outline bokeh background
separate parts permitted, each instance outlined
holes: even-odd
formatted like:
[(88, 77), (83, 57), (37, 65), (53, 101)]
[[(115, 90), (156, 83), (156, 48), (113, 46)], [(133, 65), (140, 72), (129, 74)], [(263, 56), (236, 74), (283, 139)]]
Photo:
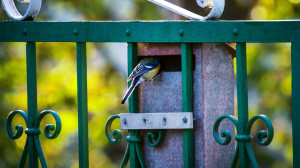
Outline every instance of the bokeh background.
[[(273, 122), (275, 133), (273, 141), (269, 147), (259, 147), (256, 142), (252, 144), (256, 158), (260, 167), (276, 167), (281, 168), (292, 167), (292, 139), (291, 116), (291, 73), (290, 44), (284, 43), (276, 44), (247, 44), (247, 49), (249, 97), (249, 111), (250, 117), (257, 114), (266, 114)], [(49, 167), (78, 167), (77, 99), (76, 72), (76, 43), (37, 43), (37, 62), (38, 112), (49, 108), (59, 113), (63, 123), (61, 134), (55, 140), (49, 140), (41, 136), (43, 150)], [(88, 72), (89, 144), (89, 157), (90, 167), (119, 167), (125, 148), (125, 142), (118, 145), (111, 145), (106, 138), (104, 130), (106, 120), (110, 115), (127, 112), (128, 108), (120, 103), (127, 86), (126, 80), (127, 72), (127, 45), (123, 43), (87, 43)], [(10, 111), (18, 109), (27, 110), (25, 43), (0, 43), (0, 168), (17, 167), (25, 142), (25, 134), (19, 140), (11, 140), (8, 136), (6, 130), (6, 118)], [(53, 0), (49, 1), (43, 1), (41, 11), (35, 20), (42, 21), (73, 21), (92, 20), (96, 21), (123, 20), (182, 20), (183, 18), (144, 0)], [(227, 0), (225, 9), (221, 19), (226, 20), (287, 20), (300, 18), (300, 0)], [(197, 5), (195, 0), (188, 1), (180, 0), (171, 0), (171, 2), (199, 14), (204, 15), (208, 13), (210, 9), (202, 9)], [(48, 123), (54, 123), (54, 119), (48, 116), (42, 123), (41, 128)], [(9, 20), (4, 11), (0, 9), (0, 20)], [(24, 124), (23, 119), (19, 116), (14, 119), (14, 124)], [(264, 123), (255, 124), (254, 132), (264, 128)], [(16, 2), (19, 9), (24, 12), (27, 6)]]

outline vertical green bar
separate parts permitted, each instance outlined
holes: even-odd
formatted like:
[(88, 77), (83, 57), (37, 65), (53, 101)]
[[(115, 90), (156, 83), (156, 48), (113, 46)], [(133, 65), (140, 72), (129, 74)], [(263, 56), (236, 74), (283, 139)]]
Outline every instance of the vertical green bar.
[[(238, 113), (238, 134), (242, 134), (242, 136), (245, 132), (245, 128), (248, 121), (248, 99), (247, 78), (247, 72), (246, 51), (246, 43), (237, 43), (236, 46), (236, 58), (237, 78), (237, 93)], [(236, 145), (239, 145), (239, 167), (240, 167), (244, 168), (249, 167), (249, 163), (250, 163), (246, 153), (245, 144), (244, 142), (240, 142)]]
[[(137, 43), (128, 43), (128, 77), (138, 63), (138, 56)], [(138, 92), (138, 88), (136, 88), (133, 92), (131, 96), (129, 98), (129, 113), (138, 113), (139, 111), (139, 105)], [(139, 167), (138, 157), (137, 157), (135, 149), (135, 145), (136, 144), (132, 143), (130, 145), (130, 167), (133, 168)], [(133, 130), (128, 132), (132, 135), (136, 134), (135, 133), (135, 131)], [(128, 88), (130, 86), (131, 82), (129, 82), (128, 84)]]
[[(37, 115), (37, 90), (36, 69), (36, 43), (34, 42), (27, 42), (26, 47), (26, 58), (27, 78), (27, 93), (28, 113), (28, 121), (29, 123), (28, 128), (32, 128), (36, 119)], [(29, 167), (32, 168), (37, 168), (38, 166), (38, 155), (35, 150), (34, 141), (33, 136), (29, 136), (28, 139), (29, 163)]]
[[(192, 49), (191, 44), (187, 43), (182, 43), (181, 46), (181, 55), (182, 75), (182, 108), (183, 112), (193, 112), (193, 87), (192, 76), (193, 78), (192, 69)], [(184, 167), (186, 168), (190, 168), (194, 167), (194, 140), (193, 129), (183, 130), (183, 147)]]
[[(291, 50), (291, 58), (292, 78), (292, 126), (293, 146), (293, 167), (300, 167), (300, 159), (299, 161), (300, 155), (300, 105), (300, 38), (296, 38), (295, 37), (296, 41), (292, 43)], [(300, 34), (297, 36), (300, 37)]]
[(88, 133), (88, 117), (87, 96), (87, 72), (86, 47), (86, 43), (82, 42), (77, 42), (77, 78), (78, 100), (78, 119), (79, 145), (79, 167), (82, 168), (88, 168), (89, 166), (89, 160)]

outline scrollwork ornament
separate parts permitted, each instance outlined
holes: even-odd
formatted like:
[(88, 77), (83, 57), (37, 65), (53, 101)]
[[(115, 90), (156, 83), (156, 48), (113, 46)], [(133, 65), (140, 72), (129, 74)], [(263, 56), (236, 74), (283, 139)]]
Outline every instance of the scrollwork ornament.
[[(39, 159), (41, 164), (43, 168), (47, 168), (47, 164), (44, 156), (40, 141), (39, 136), (41, 133), (39, 126), (40, 128), (40, 122), (42, 121), (43, 117), (49, 114), (52, 115), (55, 120), (56, 124), (56, 127), (52, 124), (47, 124), (44, 130), (45, 134), (45, 135), (48, 139), (52, 139), (56, 138), (59, 134), (61, 130), (61, 120), (59, 116), (56, 112), (50, 110), (47, 110), (43, 111), (39, 114), (34, 122), (33, 127), (26, 128), (25, 132), (27, 135), (27, 137), (24, 149), (18, 167), (24, 167), (25, 165), (26, 159), (28, 155), (28, 140), (33, 141), (35, 148), (34, 148), (38, 154)], [(12, 121), (15, 115), (18, 114), (22, 116), (26, 123), (26, 127), (30, 126), (29, 125), (28, 120), (28, 114), (25, 112), (21, 110), (16, 110), (11, 112), (8, 116), (7, 121), (7, 130), (10, 138), (15, 139), (17, 139), (21, 137), (23, 133), (23, 126), (19, 125), (18, 125), (14, 128), (17, 130), (16, 134), (13, 133), (12, 128)], [(52, 134), (50, 133), (53, 132)]]
[(33, 0), (27, 1), (29, 0), (23, 1), (25, 0), (19, 2), (24, 3), (29, 3), (26, 13), (23, 15), (21, 15), (15, 5), (14, 0), (1, 0), (3, 7), (9, 17), (13, 20), (21, 21), (26, 20), (33, 20), (38, 14), (40, 10), (42, 2), (42, 0)]
[(111, 125), (114, 120), (118, 118), (120, 118), (120, 116), (118, 115), (114, 115), (112, 116), (107, 120), (105, 128), (105, 132), (108, 139), (111, 143), (116, 144), (114, 143), (119, 143), (122, 139), (122, 132), (119, 130), (115, 130), (111, 131)]
[(152, 147), (155, 147), (159, 145), (163, 140), (165, 135), (165, 131), (163, 130), (158, 130), (158, 134), (153, 132), (148, 132), (146, 136), (146, 140), (148, 145)]
[(222, 130), (221, 133), (221, 137), (226, 138), (223, 140), (221, 139), (218, 133), (218, 128), (221, 122), (226, 118), (233, 122), (235, 127), (237, 130), (237, 135), (234, 137), (237, 142), (236, 148), (233, 160), (232, 159), (231, 167), (236, 167), (237, 165), (238, 160), (239, 156), (239, 147), (244, 146), (246, 154), (247, 154), (250, 161), (252, 167), (256, 168), (258, 165), (254, 156), (250, 143), (252, 139), (251, 132), (252, 127), (255, 121), (259, 119), (260, 119), (264, 122), (267, 127), (267, 131), (263, 130), (257, 132), (256, 136), (256, 140), (259, 145), (264, 146), (269, 145), (271, 142), (273, 138), (274, 132), (273, 126), (270, 119), (267, 116), (263, 115), (258, 115), (254, 116), (248, 121), (246, 125), (245, 130), (237, 129), (239, 124), (238, 119), (231, 115), (223, 115), (219, 117), (218, 117), (214, 124), (213, 129), (213, 133), (214, 137), (217, 142), (218, 143), (222, 145), (226, 145), (230, 143), (231, 138), (231, 134), (230, 131), (226, 130)]

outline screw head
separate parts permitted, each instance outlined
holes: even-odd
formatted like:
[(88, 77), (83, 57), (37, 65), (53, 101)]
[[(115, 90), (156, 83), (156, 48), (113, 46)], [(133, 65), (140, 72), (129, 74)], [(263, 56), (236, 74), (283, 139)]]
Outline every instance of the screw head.
[(127, 37), (128, 36), (130, 35), (130, 29), (126, 29), (125, 33)]
[(124, 118), (122, 121), (122, 122), (125, 126), (127, 123), (126, 119)]
[(183, 36), (184, 35), (184, 31), (185, 30), (181, 29), (179, 31), (180, 36)]
[(77, 29), (74, 29), (73, 33), (76, 37), (78, 34), (79, 33)]
[(28, 30), (25, 28), (24, 27), (23, 34), (23, 35), (27, 35), (28, 34)]
[(185, 117), (182, 119), (183, 123), (187, 123), (187, 118)]
[(235, 28), (233, 30), (233, 35), (236, 36), (238, 35), (238, 30), (239, 29)]

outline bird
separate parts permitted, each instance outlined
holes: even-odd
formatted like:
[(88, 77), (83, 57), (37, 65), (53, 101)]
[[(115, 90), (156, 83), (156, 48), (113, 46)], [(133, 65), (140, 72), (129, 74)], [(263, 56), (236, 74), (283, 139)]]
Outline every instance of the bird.
[(143, 82), (152, 80), (153, 79), (159, 74), (161, 66), (160, 60), (155, 58), (150, 57), (148, 58), (142, 59), (129, 76), (127, 80), (128, 83), (131, 79), (132, 81), (132, 82), (126, 93), (121, 102), (123, 105), (130, 96), (137, 85)]

